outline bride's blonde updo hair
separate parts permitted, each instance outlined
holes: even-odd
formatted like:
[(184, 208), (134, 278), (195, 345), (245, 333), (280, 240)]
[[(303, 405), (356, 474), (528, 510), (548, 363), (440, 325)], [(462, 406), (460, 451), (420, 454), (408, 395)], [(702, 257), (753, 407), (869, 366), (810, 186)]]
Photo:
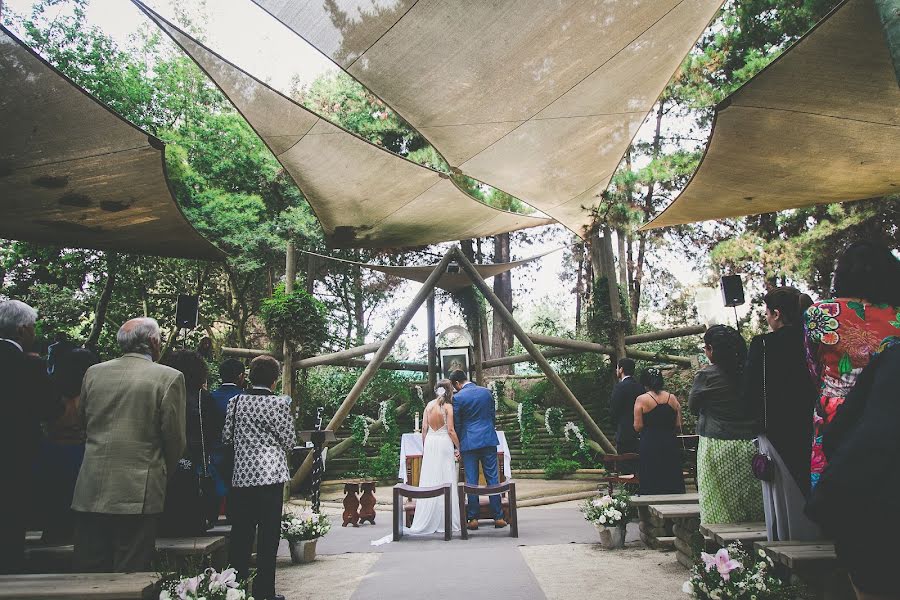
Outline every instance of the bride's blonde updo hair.
[(435, 390), (436, 398), (441, 406), (446, 403), (452, 404), (452, 401), (454, 390), (450, 380), (446, 379), (441, 379), (436, 383)]

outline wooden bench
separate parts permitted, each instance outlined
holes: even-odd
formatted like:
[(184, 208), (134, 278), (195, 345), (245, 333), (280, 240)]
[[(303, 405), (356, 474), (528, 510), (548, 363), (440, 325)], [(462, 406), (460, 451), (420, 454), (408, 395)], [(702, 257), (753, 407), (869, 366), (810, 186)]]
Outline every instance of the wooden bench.
[[(407, 483), (418, 487), (422, 455), (407, 455), (406, 462)], [(508, 479), (505, 470), (504, 453), (498, 451), (497, 455), (498, 465), (498, 480), (501, 485)], [(407, 527), (411, 526), (414, 517), (415, 507), (415, 500), (404, 503), (405, 523)], [(493, 518), (487, 498), (481, 497), (479, 501), (480, 508), (478, 517), (484, 519)], [(506, 520), (510, 521), (509, 503), (506, 497), (501, 496), (501, 506)], [(459, 467), (458, 482), (465, 482), (465, 472), (461, 461)], [(483, 471), (479, 463), (479, 485), (486, 485), (486, 480)]]
[(638, 510), (640, 537), (644, 544), (654, 549), (667, 550), (674, 548), (675, 538), (672, 531), (673, 522), (662, 519), (654, 519), (649, 510), (649, 505), (682, 504), (699, 503), (699, 494), (695, 493), (678, 494), (638, 495), (630, 497), (629, 504)]
[(784, 580), (802, 584), (817, 598), (831, 600), (851, 600), (856, 598), (845, 570), (839, 567), (833, 543), (827, 541), (811, 542), (789, 541), (779, 541), (773, 542), (762, 541), (754, 543), (754, 551), (762, 550), (772, 559), (776, 566), (775, 572)]
[(45, 574), (23, 575), (0, 575), (0, 599), (7, 600), (40, 599), (51, 600), (147, 600), (158, 596), (157, 584), (160, 578), (156, 573), (108, 573), (92, 574)]
[[(219, 569), (227, 564), (227, 550), (228, 538), (221, 536), (198, 536), (182, 538), (157, 538), (156, 547), (164, 566), (174, 569), (193, 563), (200, 562), (204, 567), (209, 566)], [(26, 567), (31, 571), (58, 573), (71, 573), (73, 568), (74, 545), (38, 545), (26, 547)]]
[(671, 522), (673, 534), (675, 538), (674, 543), (677, 561), (687, 568), (691, 568), (694, 562), (693, 551), (695, 544), (699, 543), (705, 547), (708, 542), (699, 531), (700, 519), (700, 504), (688, 503), (678, 504), (654, 504), (648, 506), (651, 516), (651, 522), (655, 524)]
[(732, 543), (737, 542), (741, 543), (747, 551), (752, 551), (754, 542), (767, 541), (767, 532), (765, 522), (748, 522), (746, 523), (722, 524), (701, 524), (699, 528), (700, 533), (711, 538), (721, 547), (725, 547)]
[(401, 512), (404, 512), (401, 497), (423, 499), (444, 496), (444, 541), (450, 541), (452, 534), (452, 512), (451, 483), (429, 487), (418, 487), (405, 484), (396, 484), (393, 488), (393, 541), (399, 541), (402, 536)]
[[(516, 498), (515, 483), (512, 479), (505, 482), (495, 485), (470, 485), (463, 482), (458, 483), (458, 491), (461, 533), (462, 540), (468, 540), (466, 501), (466, 494), (476, 494), (480, 496), (489, 496), (508, 492), (507, 504), (508, 514), (505, 510), (505, 517), (510, 528), (510, 537), (518, 538), (518, 532)], [(488, 517), (494, 519), (493, 514)]]

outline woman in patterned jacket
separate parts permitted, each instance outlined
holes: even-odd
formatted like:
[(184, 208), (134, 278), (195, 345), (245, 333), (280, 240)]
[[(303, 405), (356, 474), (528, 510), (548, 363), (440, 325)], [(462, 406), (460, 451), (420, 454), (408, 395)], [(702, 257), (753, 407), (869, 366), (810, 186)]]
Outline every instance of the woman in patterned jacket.
[(257, 573), (253, 583), (253, 596), (260, 600), (284, 599), (274, 591), (276, 557), (280, 536), (280, 525), (282, 513), (283, 484), (290, 479), (286, 456), (296, 444), (296, 434), (290, 408), (291, 398), (272, 392), (282, 370), (278, 361), (270, 356), (260, 356), (251, 361), (249, 375), (252, 385), (251, 389), (230, 399), (227, 409), (223, 440), (234, 445), (234, 468), (229, 513), (233, 524), (229, 550), (229, 561), (243, 581), (248, 577), (253, 541), (257, 537)]

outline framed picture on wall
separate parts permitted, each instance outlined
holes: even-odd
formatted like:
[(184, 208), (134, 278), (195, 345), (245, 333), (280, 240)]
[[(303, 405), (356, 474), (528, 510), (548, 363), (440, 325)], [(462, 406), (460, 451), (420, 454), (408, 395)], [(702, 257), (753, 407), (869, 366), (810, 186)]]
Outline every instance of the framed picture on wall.
[(459, 369), (469, 374), (471, 359), (471, 347), (467, 346), (455, 347), (439, 348), (440, 366), (442, 378), (448, 378), (453, 371)]

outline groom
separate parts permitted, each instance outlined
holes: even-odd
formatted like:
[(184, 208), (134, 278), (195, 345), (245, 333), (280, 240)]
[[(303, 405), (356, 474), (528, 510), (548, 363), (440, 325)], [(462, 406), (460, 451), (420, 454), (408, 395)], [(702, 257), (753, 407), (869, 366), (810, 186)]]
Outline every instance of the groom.
[[(497, 450), (499, 440), (494, 427), (495, 410), (492, 394), (488, 389), (469, 382), (466, 373), (461, 370), (455, 370), (450, 375), (450, 380), (456, 392), (453, 399), (455, 427), (460, 441), (460, 451), (462, 456), (467, 484), (475, 485), (479, 483), (479, 463), (481, 464), (487, 485), (495, 485), (499, 483), (498, 473)], [(467, 506), (468, 530), (478, 530), (479, 496), (470, 494), (468, 498)], [(489, 496), (491, 508), (495, 519), (494, 524), (497, 529), (508, 526), (502, 514), (500, 495)]]

